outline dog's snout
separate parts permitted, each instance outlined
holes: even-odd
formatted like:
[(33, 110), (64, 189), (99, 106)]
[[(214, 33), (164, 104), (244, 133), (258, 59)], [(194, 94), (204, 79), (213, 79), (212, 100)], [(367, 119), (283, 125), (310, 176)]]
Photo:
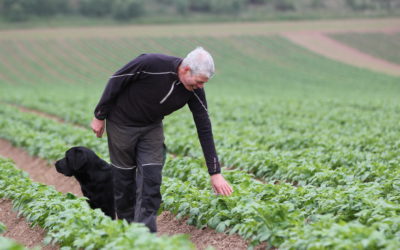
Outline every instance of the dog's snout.
[(66, 176), (72, 176), (73, 174), (73, 173), (66, 163), (66, 159), (64, 158), (57, 161), (56, 161), (55, 165), (57, 172), (64, 174)]

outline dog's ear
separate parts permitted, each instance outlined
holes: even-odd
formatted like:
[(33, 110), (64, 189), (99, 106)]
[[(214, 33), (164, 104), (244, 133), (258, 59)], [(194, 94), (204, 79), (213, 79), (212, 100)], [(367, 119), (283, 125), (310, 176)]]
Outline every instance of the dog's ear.
[(76, 148), (71, 148), (71, 149), (67, 151), (66, 156), (67, 161), (70, 168), (71, 168), (75, 171), (77, 171), (83, 167), (87, 162), (87, 156), (86, 152), (82, 150), (78, 147), (74, 147)]

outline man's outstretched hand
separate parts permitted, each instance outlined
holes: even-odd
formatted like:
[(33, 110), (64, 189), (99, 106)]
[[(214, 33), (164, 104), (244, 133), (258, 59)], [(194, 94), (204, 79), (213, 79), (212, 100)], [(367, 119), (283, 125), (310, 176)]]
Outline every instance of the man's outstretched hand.
[(103, 135), (105, 126), (105, 122), (104, 120), (100, 120), (94, 117), (91, 123), (91, 127), (93, 131), (96, 135), (96, 136), (100, 138)]
[(229, 184), (224, 178), (221, 174), (215, 174), (211, 176), (211, 183), (214, 190), (216, 194), (221, 194), (227, 196), (231, 195), (233, 191), (232, 187)]

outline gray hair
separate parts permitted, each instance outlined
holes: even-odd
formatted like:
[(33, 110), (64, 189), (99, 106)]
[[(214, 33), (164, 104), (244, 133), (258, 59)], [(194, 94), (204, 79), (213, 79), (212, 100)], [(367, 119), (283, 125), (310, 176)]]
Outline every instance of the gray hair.
[(194, 75), (203, 75), (209, 78), (210, 78), (214, 75), (215, 71), (214, 61), (212, 57), (209, 52), (208, 52), (201, 47), (198, 47), (192, 51), (184, 58), (182, 62), (182, 66), (187, 66), (191, 69), (191, 73)]

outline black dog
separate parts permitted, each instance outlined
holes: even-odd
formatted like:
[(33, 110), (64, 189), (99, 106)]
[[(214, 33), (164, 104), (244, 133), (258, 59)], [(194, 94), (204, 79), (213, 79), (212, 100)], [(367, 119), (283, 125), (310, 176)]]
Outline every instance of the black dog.
[(99, 208), (107, 215), (114, 219), (115, 219), (115, 213), (113, 193), (112, 171), (110, 165), (105, 161), (100, 158), (90, 149), (83, 147), (72, 147), (65, 153), (65, 157), (57, 161), (55, 164), (57, 171), (67, 176), (74, 176), (80, 184), (83, 195), (88, 198), (88, 203), (92, 209)]

